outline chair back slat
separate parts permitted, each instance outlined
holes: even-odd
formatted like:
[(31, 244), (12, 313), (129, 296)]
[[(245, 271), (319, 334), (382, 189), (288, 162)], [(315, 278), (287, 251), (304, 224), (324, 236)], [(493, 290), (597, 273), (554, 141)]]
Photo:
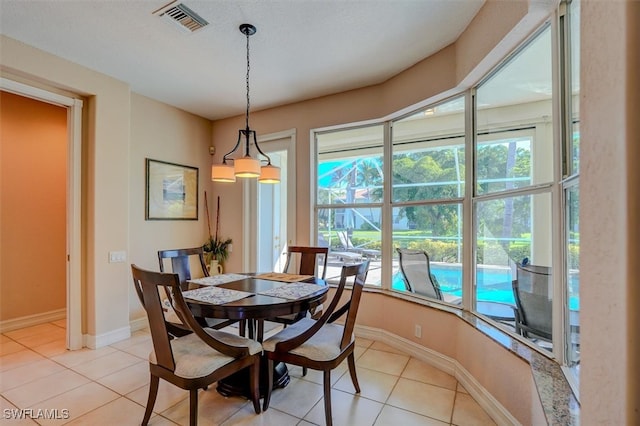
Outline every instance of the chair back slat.
[(170, 259), (171, 261), (172, 272), (179, 275), (180, 283), (180, 287), (184, 290), (188, 290), (188, 280), (192, 279), (191, 266), (191, 260), (194, 255), (201, 268), (201, 272), (203, 276), (209, 276), (204, 257), (204, 252), (202, 247), (196, 247), (194, 248), (178, 249), (162, 250), (158, 251), (158, 256), (160, 271), (164, 273), (164, 259)]
[[(361, 264), (352, 266), (347, 266), (343, 267), (343, 274), (345, 274), (345, 282), (347, 276), (353, 276), (352, 291), (350, 299), (345, 304), (347, 315), (344, 326), (344, 331), (341, 342), (340, 348), (343, 349), (351, 342), (351, 337), (354, 330), (357, 314), (364, 285), (368, 271), (369, 261), (366, 261)], [(344, 270), (348, 268), (348, 272)]]
[(397, 248), (399, 259), (400, 268), (405, 280), (405, 282), (409, 291), (439, 300), (444, 300), (439, 286), (433, 281), (430, 267), (430, 262), (428, 254), (425, 251), (408, 249)]
[[(286, 352), (300, 345), (312, 336), (327, 323), (333, 322), (347, 312), (347, 318), (343, 335), (341, 341), (341, 350), (350, 343), (351, 335), (353, 331), (361, 293), (367, 274), (370, 261), (368, 260), (360, 264), (345, 266), (342, 267), (341, 277), (340, 282), (332, 299), (328, 307), (321, 316), (312, 326), (302, 333), (290, 339), (282, 341), (276, 344), (276, 351), (281, 352)], [(353, 290), (349, 300), (336, 310), (348, 281), (349, 277), (354, 277)]]
[(171, 288), (174, 283), (179, 284), (179, 278), (177, 274), (161, 274), (155, 273), (138, 268), (135, 264), (131, 266), (134, 285), (138, 294), (141, 295), (142, 303), (147, 315), (155, 353), (157, 364), (171, 371), (175, 371), (175, 364), (171, 348), (169, 334), (164, 320), (163, 307), (159, 291), (159, 287), (163, 287), (168, 296), (171, 294)]
[[(299, 262), (298, 274), (307, 275), (317, 275), (318, 257), (321, 257), (321, 261), (322, 269), (321, 278), (325, 280), (327, 267), (328, 251), (329, 251), (328, 247), (316, 247), (294, 246), (289, 246), (288, 248), (284, 271), (288, 273), (295, 263)], [(299, 254), (299, 256), (294, 255)]]

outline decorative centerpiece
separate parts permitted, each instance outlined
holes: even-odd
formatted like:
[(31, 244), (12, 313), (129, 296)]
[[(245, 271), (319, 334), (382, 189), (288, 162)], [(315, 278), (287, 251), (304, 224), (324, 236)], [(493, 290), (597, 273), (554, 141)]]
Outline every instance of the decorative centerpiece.
[(216, 223), (215, 236), (211, 235), (210, 218), (208, 208), (207, 194), (205, 190), (205, 204), (209, 233), (209, 237), (203, 246), (203, 250), (205, 253), (205, 259), (210, 266), (210, 274), (213, 275), (223, 273), (222, 264), (228, 257), (230, 247), (232, 243), (232, 238), (223, 239), (219, 238), (220, 197), (217, 197)]

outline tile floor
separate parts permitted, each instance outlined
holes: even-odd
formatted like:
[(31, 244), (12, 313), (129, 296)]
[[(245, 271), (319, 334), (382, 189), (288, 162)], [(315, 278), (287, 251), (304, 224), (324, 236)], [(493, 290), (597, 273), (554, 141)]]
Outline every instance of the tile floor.
[[(130, 339), (96, 350), (65, 351), (65, 320), (61, 320), (0, 334), (0, 423), (10, 425), (44, 424), (97, 425), (138, 425), (142, 419), (147, 396), (149, 379), (147, 356), (151, 349), (150, 334), (145, 331), (136, 331)], [(493, 421), (453, 377), (382, 343), (364, 339), (357, 339), (356, 360), (362, 394), (356, 396), (345, 364), (332, 372), (332, 396), (334, 425), (495, 425)], [(299, 367), (290, 367), (291, 382), (286, 388), (274, 391), (269, 410), (259, 415), (254, 414), (251, 403), (241, 398), (223, 398), (211, 387), (199, 396), (199, 425), (324, 425), (322, 374), (310, 370), (304, 378)], [(161, 380), (160, 388), (150, 425), (188, 425), (188, 393)], [(52, 414), (58, 419), (46, 419), (42, 409)], [(13, 418), (19, 412), (29, 416), (20, 420)]]

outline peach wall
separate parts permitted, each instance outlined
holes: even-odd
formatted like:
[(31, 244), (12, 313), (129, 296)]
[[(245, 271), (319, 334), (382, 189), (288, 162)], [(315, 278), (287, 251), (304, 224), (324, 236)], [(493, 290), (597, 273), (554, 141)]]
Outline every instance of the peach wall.
[(66, 308), (66, 197), (67, 145), (67, 109), (5, 92), (0, 92), (0, 168), (1, 172), (0, 185), (0, 228), (0, 321), (18, 318)]
[[(208, 190), (209, 210), (213, 215), (213, 200), (209, 187), (211, 162), (208, 148), (210, 144), (211, 122), (205, 119), (137, 94), (131, 93), (131, 128), (130, 173), (132, 184), (130, 188), (130, 218), (131, 228), (129, 238), (130, 261), (141, 267), (158, 271), (157, 251), (163, 249), (194, 247), (202, 245), (208, 235), (204, 202), (204, 191)], [(197, 221), (145, 221), (145, 157), (199, 168), (199, 208)], [(145, 313), (138, 301), (132, 284), (129, 289), (130, 316), (132, 320), (145, 317)]]

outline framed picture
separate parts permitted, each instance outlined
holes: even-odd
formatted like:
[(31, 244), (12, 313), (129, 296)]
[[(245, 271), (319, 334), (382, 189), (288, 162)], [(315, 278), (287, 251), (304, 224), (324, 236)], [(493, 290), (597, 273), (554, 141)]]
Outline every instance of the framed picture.
[(146, 189), (145, 220), (198, 220), (198, 190), (199, 172), (198, 168), (160, 161), (146, 158)]

